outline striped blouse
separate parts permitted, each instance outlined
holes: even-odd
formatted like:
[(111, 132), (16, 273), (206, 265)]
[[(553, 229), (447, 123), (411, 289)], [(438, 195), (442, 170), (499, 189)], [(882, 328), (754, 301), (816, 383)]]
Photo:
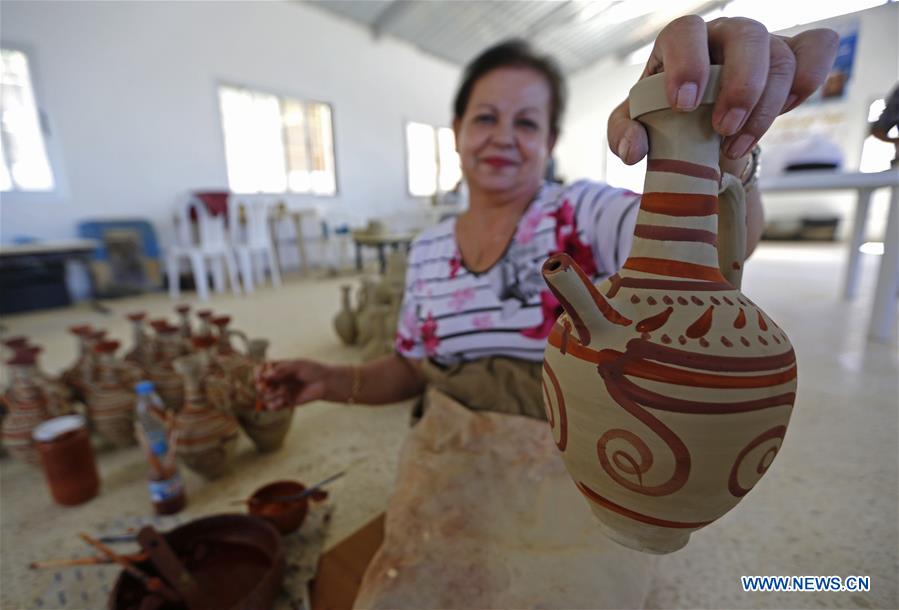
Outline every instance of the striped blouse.
[(541, 266), (550, 255), (564, 251), (569, 254), (595, 282), (615, 273), (624, 262), (630, 249), (640, 196), (632, 192), (589, 181), (579, 181), (570, 185), (544, 184), (519, 222), (516, 232), (501, 259), (486, 272), (476, 273), (465, 268), (455, 238), (455, 218), (450, 218), (422, 232), (411, 244), (404, 296), (399, 319), (395, 345), (399, 354), (412, 359), (430, 358), (442, 366), (490, 356), (504, 356), (531, 361), (542, 361), (547, 335), (562, 309), (542, 279)]

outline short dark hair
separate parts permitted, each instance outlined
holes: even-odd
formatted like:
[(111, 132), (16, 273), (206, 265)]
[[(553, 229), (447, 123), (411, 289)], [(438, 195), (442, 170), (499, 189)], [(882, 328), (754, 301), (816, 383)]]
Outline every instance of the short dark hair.
[(550, 117), (550, 131), (554, 136), (559, 134), (561, 118), (564, 112), (567, 94), (564, 76), (556, 61), (549, 56), (537, 54), (527, 41), (520, 39), (509, 39), (485, 50), (466, 66), (461, 83), (456, 94), (453, 107), (454, 119), (461, 120), (466, 110), (475, 83), (490, 71), (505, 67), (524, 67), (533, 69), (542, 74), (548, 82), (551, 94)]

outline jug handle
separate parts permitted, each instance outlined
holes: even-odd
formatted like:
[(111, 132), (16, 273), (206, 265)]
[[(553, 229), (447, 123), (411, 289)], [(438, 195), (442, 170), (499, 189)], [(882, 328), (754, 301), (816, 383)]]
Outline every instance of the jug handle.
[(229, 330), (228, 333), (229, 338), (234, 337), (238, 337), (243, 344), (243, 354), (248, 355), (249, 353), (249, 340), (247, 336), (243, 331), (237, 330)]
[(718, 240), (718, 260), (721, 273), (732, 286), (737, 290), (741, 288), (743, 264), (745, 260), (746, 244), (746, 215), (745, 192), (741, 182), (737, 177), (724, 172), (719, 189)]

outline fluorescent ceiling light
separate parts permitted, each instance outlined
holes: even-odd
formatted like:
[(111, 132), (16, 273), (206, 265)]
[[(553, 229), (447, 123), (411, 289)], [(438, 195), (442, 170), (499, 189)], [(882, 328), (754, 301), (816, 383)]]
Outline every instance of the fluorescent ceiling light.
[(771, 32), (835, 17), (885, 4), (885, 0), (853, 0), (849, 2), (823, 2), (819, 0), (791, 0), (787, 2), (780, 0), (733, 0), (724, 7), (702, 15), (707, 21), (720, 17), (729, 17), (742, 16), (761, 22)]
[(859, 247), (859, 251), (864, 254), (883, 255), (884, 251), (884, 244), (881, 242), (866, 242)]

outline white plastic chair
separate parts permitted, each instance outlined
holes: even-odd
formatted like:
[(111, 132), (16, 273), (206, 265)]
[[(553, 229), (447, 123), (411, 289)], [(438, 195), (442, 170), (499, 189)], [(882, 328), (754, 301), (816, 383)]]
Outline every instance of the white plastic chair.
[(265, 284), (266, 265), (271, 276), (272, 284), (278, 288), (281, 284), (281, 278), (278, 260), (275, 255), (269, 224), (269, 212), (271, 204), (265, 201), (242, 201), (232, 197), (229, 203), (229, 225), (232, 243), (240, 265), (244, 288), (247, 293), (252, 293), (256, 283)]
[[(214, 290), (222, 294), (225, 290), (225, 269), (226, 267), (232, 291), (236, 294), (241, 294), (235, 255), (229, 242), (224, 215), (214, 216), (209, 213), (205, 204), (194, 197), (176, 207), (174, 216), (177, 242), (167, 250), (166, 269), (169, 286), (169, 294), (172, 299), (178, 299), (180, 294), (180, 259), (187, 259), (190, 264), (198, 297), (202, 302), (209, 299), (209, 291), (207, 270), (212, 272)], [(197, 217), (196, 239), (195, 240), (191, 219), (192, 212)]]

